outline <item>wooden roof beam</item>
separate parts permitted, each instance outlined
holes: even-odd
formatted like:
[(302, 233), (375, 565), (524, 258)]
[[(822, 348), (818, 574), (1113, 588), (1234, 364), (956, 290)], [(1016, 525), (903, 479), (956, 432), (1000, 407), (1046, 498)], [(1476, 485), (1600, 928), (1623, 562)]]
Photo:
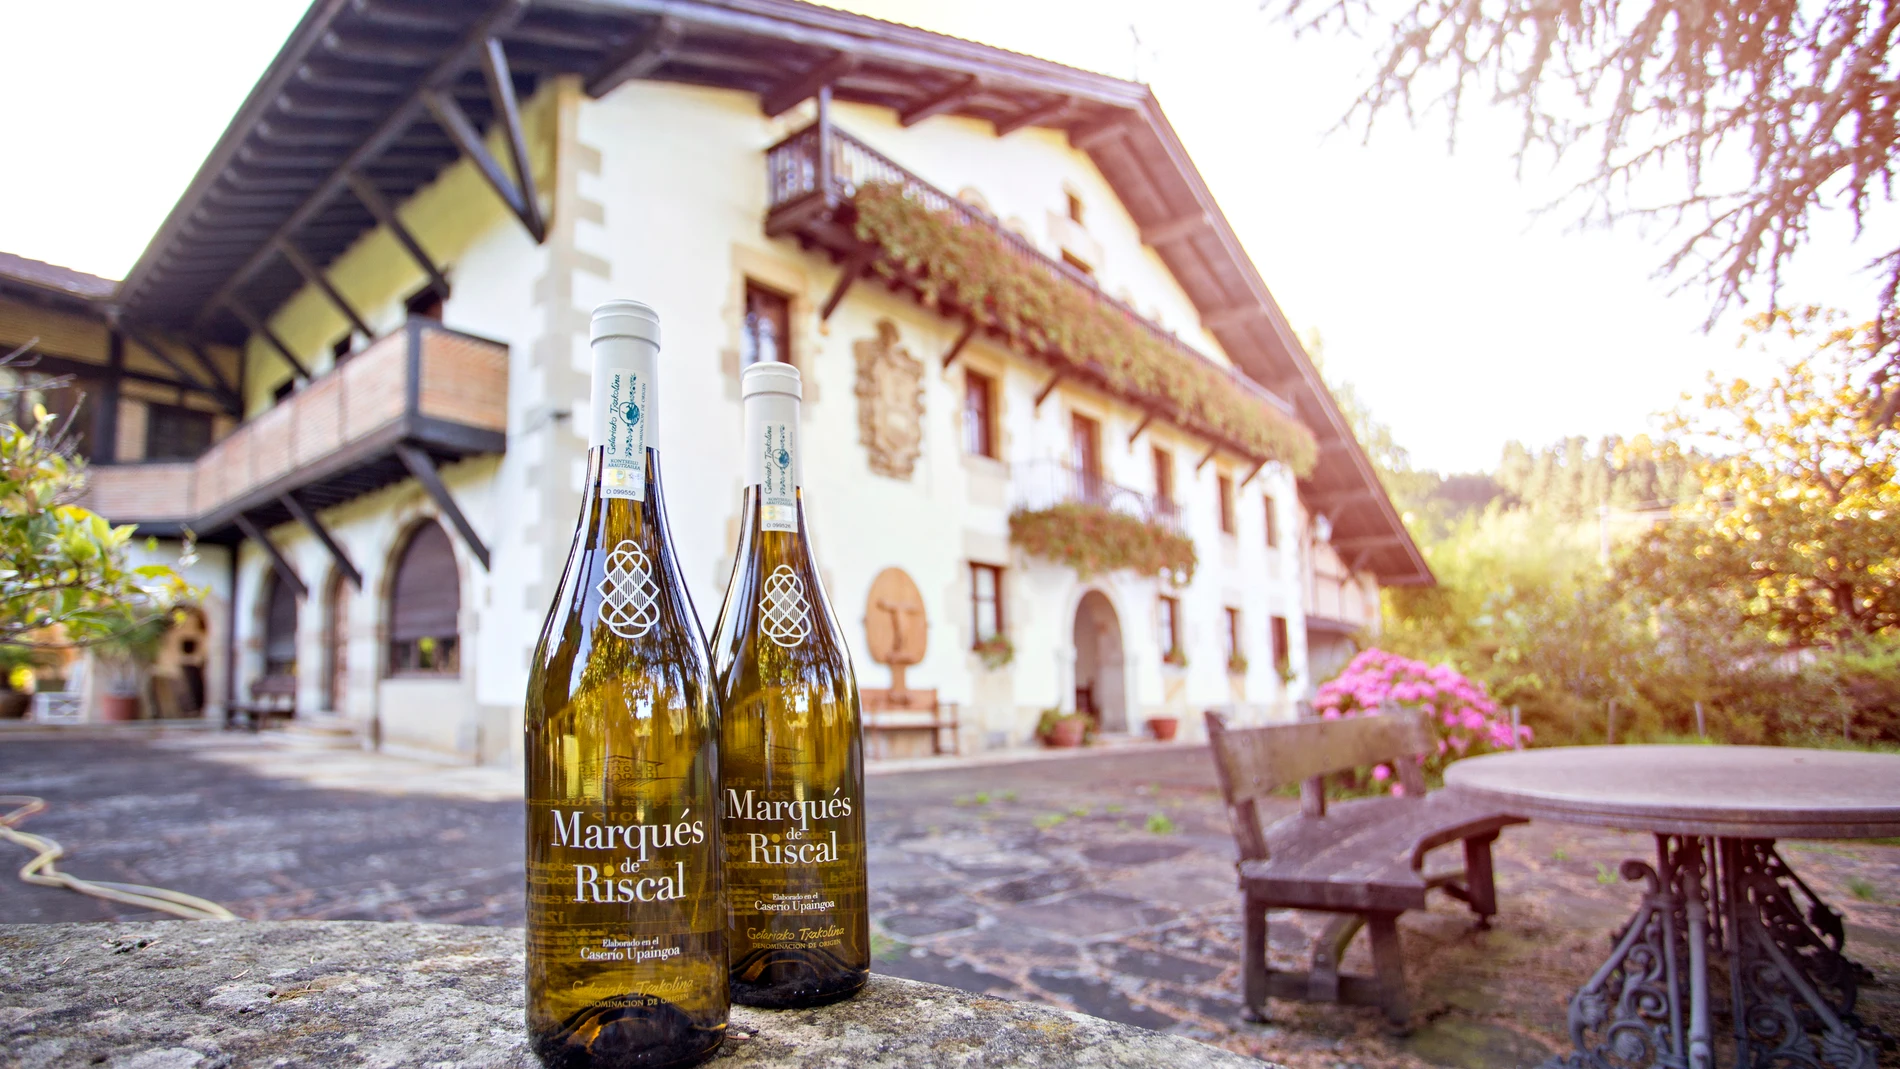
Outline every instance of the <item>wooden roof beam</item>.
[(1206, 232), (1214, 225), (1210, 215), (1204, 210), (1197, 210), (1149, 227), (1142, 227), (1141, 234), (1143, 244), (1158, 249)]
[(304, 366), (290, 349), (270, 327), (244, 304), (234, 297), (225, 299), (225, 306), (244, 323), (251, 332), (264, 338), (267, 342), (291, 368), (296, 377), (307, 380), (311, 377)]
[(294, 236), (306, 224), (323, 212), (347, 183), (349, 176), (377, 159), (416, 122), (423, 112), (422, 93), (457, 78), (490, 36), (503, 33), (525, 13), (527, 0), (503, 0), (466, 32), (462, 38), (422, 80), (423, 89), (404, 100), (341, 164), (331, 169), (326, 177), (265, 243), (208, 298), (195, 319), (200, 328), (218, 309), (228, 307), (235, 293), (276, 256), (275, 239)]
[(491, 568), (491, 557), (489, 549), (474, 529), (443, 482), (432, 458), (426, 451), (408, 442), (396, 444), (395, 450), (400, 460), (421, 485), (460, 536), (465, 546), (478, 560), (486, 571)]
[(996, 136), (1003, 137), (1026, 127), (1050, 124), (1067, 114), (1075, 105), (1074, 97), (1064, 95), (1057, 97), (1051, 102), (1019, 112), (1015, 115), (993, 123)]
[(941, 368), (947, 370), (954, 364), (969, 341), (977, 330), (977, 323), (975, 318), (968, 319), (963, 328), (943, 358)]
[(1333, 538), (1330, 543), (1336, 551), (1343, 552), (1377, 549), (1381, 547), (1402, 545), (1404, 537), (1398, 534), (1389, 532), (1380, 534)]
[(600, 73), (586, 83), (585, 90), (589, 97), (598, 99), (626, 82), (646, 77), (670, 60), (684, 34), (684, 27), (678, 19), (670, 15), (662, 17), (633, 38), (607, 62)]
[(969, 74), (947, 90), (917, 103), (899, 113), (900, 125), (907, 127), (915, 125), (927, 119), (956, 109), (981, 92), (984, 86), (981, 77)]
[(1308, 504), (1311, 511), (1330, 515), (1336, 524), (1341, 511), (1374, 502), (1385, 496), (1383, 490), (1362, 486), (1338, 491), (1319, 492), (1309, 495)]
[(424, 94), (425, 105), (437, 121), (456, 141), (462, 153), (476, 168), (486, 182), (523, 224), (538, 243), (545, 238), (545, 229), (540, 217), (539, 207), (526, 199), (525, 192), (509, 175), (488, 150), (484, 139), (453, 94), (447, 90), (437, 89)]
[(431, 286), (444, 301), (449, 297), (450, 287), (446, 277), (420, 245), (416, 238), (401, 222), (394, 209), (371, 180), (361, 174), (351, 174), (348, 179), (350, 187), (359, 200), (382, 225), (387, 228), (429, 278)]
[(483, 70), (496, 116), (502, 124), (521, 199), (527, 210), (525, 222), (538, 243), (546, 237), (546, 221), (542, 214), (514, 84), (503, 45), (498, 37), (489, 37), (481, 55)]
[(317, 288), (349, 322), (354, 330), (373, 340), (377, 335), (329, 280), (323, 271), (316, 265), (290, 240), (285, 239), (279, 242), (279, 251), (306, 281)]
[(307, 586), (287, 559), (251, 519), (242, 512), (237, 512), (231, 520), (245, 537), (257, 543), (266, 554), (278, 579), (291, 587), (298, 597), (307, 597), (309, 592)]
[(1126, 136), (1135, 120), (1129, 113), (1118, 111), (1109, 116), (1086, 125), (1070, 132), (1069, 141), (1073, 147), (1086, 152), (1092, 152), (1097, 148)]
[(363, 577), (344, 549), (314, 514), (292, 491), (278, 496), (279, 503), (314, 536), (327, 549), (339, 571), (360, 591), (363, 585)]
[(876, 247), (867, 246), (853, 253), (843, 266), (832, 291), (821, 309), (820, 316), (821, 323), (826, 321), (840, 303), (850, 288), (863, 274), (877, 254)]
[(855, 70), (859, 63), (859, 57), (852, 53), (838, 52), (804, 72), (788, 79), (764, 93), (760, 99), (761, 110), (766, 117), (776, 117), (789, 111)]

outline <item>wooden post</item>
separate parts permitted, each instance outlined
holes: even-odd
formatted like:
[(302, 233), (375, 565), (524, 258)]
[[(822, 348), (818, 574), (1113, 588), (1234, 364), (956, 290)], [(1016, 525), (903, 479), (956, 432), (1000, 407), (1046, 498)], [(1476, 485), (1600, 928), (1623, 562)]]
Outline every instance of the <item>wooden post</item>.
[(1521, 750), (1523, 747), (1522, 743), (1520, 710), (1518, 705), (1514, 704), (1511, 708), (1512, 737), (1513, 749)]
[(1696, 727), (1698, 737), (1706, 738), (1707, 734), (1706, 730), (1703, 705), (1698, 699), (1694, 704)]
[(1608, 709), (1606, 735), (1606, 743), (1611, 745), (1615, 744), (1616, 714), (1616, 701), (1612, 698), (1608, 703)]
[(827, 209), (835, 208), (838, 202), (836, 193), (833, 187), (832, 132), (830, 109), (832, 94), (831, 86), (827, 83), (819, 88), (817, 95), (817, 184)]

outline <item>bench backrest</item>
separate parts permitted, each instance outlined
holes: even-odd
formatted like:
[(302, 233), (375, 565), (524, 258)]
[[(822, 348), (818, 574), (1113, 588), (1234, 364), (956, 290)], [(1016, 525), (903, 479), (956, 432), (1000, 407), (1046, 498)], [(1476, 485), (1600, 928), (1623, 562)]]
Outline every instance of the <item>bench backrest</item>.
[(1396, 709), (1378, 714), (1229, 730), (1220, 713), (1206, 712), (1207, 731), (1217, 774), (1243, 859), (1265, 859), (1268, 853), (1255, 802), (1285, 785), (1300, 783), (1302, 812), (1314, 818), (1325, 815), (1324, 779), (1327, 774), (1385, 763), (1391, 765), (1408, 795), (1421, 796), (1426, 792), (1417, 757), (1434, 752), (1437, 742), (1422, 712)]
[(260, 700), (268, 698), (283, 699), (294, 699), (298, 683), (294, 676), (286, 675), (266, 675), (253, 682), (250, 688), (253, 700)]

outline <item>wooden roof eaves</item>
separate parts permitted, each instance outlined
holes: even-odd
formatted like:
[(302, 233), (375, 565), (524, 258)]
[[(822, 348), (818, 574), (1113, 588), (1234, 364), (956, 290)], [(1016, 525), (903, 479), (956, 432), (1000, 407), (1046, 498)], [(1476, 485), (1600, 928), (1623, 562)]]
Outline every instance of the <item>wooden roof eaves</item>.
[[(1200, 208), (1206, 212), (1219, 245), (1241, 273), (1251, 296), (1265, 312), (1265, 323), (1277, 348), (1295, 369), (1297, 384), (1321, 417), (1322, 426), (1312, 428), (1322, 441), (1333, 436), (1351, 444), (1345, 452), (1354, 475), (1368, 487), (1379, 490), (1374, 499), (1384, 522), (1403, 539), (1401, 544), (1411, 568), (1411, 575), (1396, 575), (1389, 581), (1399, 585), (1435, 585), (1435, 577), (1386, 492), (1363, 449), (1292, 328), (1258, 272), (1152, 92), (1145, 92), (1140, 110), (1158, 144), (1184, 180)], [(1253, 377), (1275, 388), (1258, 370), (1248, 368)]]
[(168, 246), (178, 228), (192, 215), (249, 138), (254, 126), (266, 116), (285, 87), (295, 78), (304, 58), (319, 44), (336, 14), (351, 5), (352, 0), (320, 0), (312, 4), (265, 71), (166, 217), (119, 288), (118, 299), (124, 302), (133, 299), (146, 282), (156, 256)]

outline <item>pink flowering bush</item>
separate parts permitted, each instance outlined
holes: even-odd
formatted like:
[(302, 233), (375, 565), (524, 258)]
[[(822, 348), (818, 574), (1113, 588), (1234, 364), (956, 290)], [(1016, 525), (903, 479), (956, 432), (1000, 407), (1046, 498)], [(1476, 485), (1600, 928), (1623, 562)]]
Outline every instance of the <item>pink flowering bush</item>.
[[(1337, 677), (1319, 686), (1314, 701), (1315, 712), (1324, 719), (1376, 714), (1386, 707), (1416, 709), (1425, 713), (1438, 736), (1437, 751), (1423, 761), (1428, 772), (1439, 772), (1448, 761), (1488, 749), (1510, 749), (1514, 742), (1508, 716), (1502, 717), (1480, 682), (1475, 684), (1447, 664), (1431, 665), (1374, 648), (1359, 653)], [(1371, 770), (1371, 780), (1398, 795), (1405, 791), (1389, 766), (1381, 765)], [(1527, 743), (1533, 735), (1529, 727), (1519, 727), (1520, 736)]]

